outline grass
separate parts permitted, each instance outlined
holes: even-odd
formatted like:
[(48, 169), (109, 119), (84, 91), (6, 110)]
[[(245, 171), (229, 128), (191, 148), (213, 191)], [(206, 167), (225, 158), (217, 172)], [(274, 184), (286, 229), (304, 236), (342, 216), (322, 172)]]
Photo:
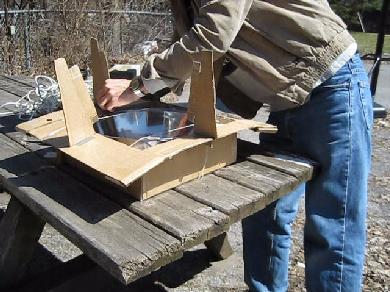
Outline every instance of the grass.
[[(356, 40), (357, 41), (359, 50), (361, 55), (367, 54), (370, 53), (375, 53), (376, 47), (377, 34), (375, 33), (350, 32)], [(386, 35), (385, 37), (385, 41), (383, 51), (385, 53), (390, 54), (390, 35)]]

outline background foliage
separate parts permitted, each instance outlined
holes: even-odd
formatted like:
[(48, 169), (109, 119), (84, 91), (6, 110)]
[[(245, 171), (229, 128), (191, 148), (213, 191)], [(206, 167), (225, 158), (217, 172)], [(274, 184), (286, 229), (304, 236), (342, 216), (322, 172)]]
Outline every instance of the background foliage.
[(377, 32), (377, 23), (383, 0), (329, 0), (330, 5), (334, 10), (347, 24), (351, 30), (358, 31), (362, 31), (358, 16), (358, 12), (361, 15), (364, 25), (366, 28), (367, 32)]
[[(97, 37), (101, 46), (106, 50), (110, 63), (133, 63), (142, 61), (143, 57), (142, 46), (145, 41), (158, 40), (162, 49), (171, 38), (173, 25), (167, 0), (114, 0), (110, 1), (98, 0), (83, 1), (79, 0), (25, 1), (8, 0), (8, 17), (0, 14), (0, 74), (22, 74), (27, 75), (46, 74), (53, 75), (53, 62), (56, 58), (64, 57), (70, 65), (77, 64), (83, 69), (88, 68), (90, 47), (89, 43), (90, 37)], [(4, 10), (4, 1), (0, 0), (0, 10)], [(15, 32), (11, 35), (9, 30), (12, 26)], [(21, 9), (25, 10), (20, 12), (14, 12)], [(132, 13), (122, 12), (123, 11), (132, 11)]]
[[(26, 12), (14, 13), (8, 15), (0, 14), (0, 74), (22, 74), (29, 75), (53, 73), (53, 60), (59, 57), (65, 57), (70, 65), (77, 64), (82, 68), (88, 68), (89, 52), (89, 40), (91, 36), (97, 37), (108, 54), (111, 63), (132, 63), (142, 61), (142, 45), (144, 41), (159, 40), (161, 50), (170, 42), (173, 26), (168, 0), (87, 0), (0, 0), (0, 10), (4, 10), (7, 1), (9, 10), (22, 10)], [(362, 28), (359, 21), (358, 14), (359, 12), (367, 32), (376, 32), (376, 26), (383, 0), (329, 0), (330, 4), (337, 14), (341, 16), (352, 31), (361, 32)], [(363, 35), (359, 38), (364, 41), (367, 51), (371, 51), (371, 47), (375, 47), (374, 36), (368, 37)], [(111, 13), (122, 10), (139, 12), (152, 11), (154, 15), (134, 13)], [(33, 10), (43, 10), (41, 13), (28, 13)], [(14, 30), (13, 36), (8, 33), (11, 26)], [(92, 9), (97, 13), (87, 13)]]

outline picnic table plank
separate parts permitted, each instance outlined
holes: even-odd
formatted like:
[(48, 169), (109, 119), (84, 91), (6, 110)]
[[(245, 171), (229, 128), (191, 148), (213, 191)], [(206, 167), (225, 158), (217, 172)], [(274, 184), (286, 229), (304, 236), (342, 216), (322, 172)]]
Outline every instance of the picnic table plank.
[(226, 214), (228, 214), (232, 223), (236, 222), (244, 218), (265, 207), (265, 197), (263, 193), (251, 189), (217, 176), (211, 174), (203, 177), (197, 180), (192, 181), (175, 188), (175, 190), (195, 200), (210, 206)]
[(279, 149), (268, 149), (261, 145), (260, 147), (250, 142), (242, 140), (238, 140), (238, 152), (241, 158), (247, 160), (251, 161), (255, 163), (260, 164), (291, 175), (299, 179), (306, 181), (310, 180), (313, 177), (315, 169), (318, 167), (317, 163), (307, 158), (302, 157), (297, 154), (287, 153)]
[(228, 229), (227, 225), (233, 222), (232, 221), (229, 214), (224, 214), (215, 210), (211, 204), (205, 204), (185, 197), (181, 194), (173, 190), (162, 193), (145, 201), (140, 202), (135, 200), (127, 193), (119, 189), (113, 189), (114, 185), (110, 185), (105, 182), (70, 165), (65, 164), (59, 166), (61, 170), (66, 170), (66, 173), (71, 173), (85, 184), (96, 190), (115, 202), (132, 212), (136, 213), (147, 221), (159, 227), (175, 237), (179, 239), (185, 249), (194, 246)]
[[(178, 258), (182, 255), (182, 248), (178, 240), (156, 227), (88, 188), (82, 184), (59, 171), (54, 167), (39, 163), (40, 159), (28, 150), (24, 150), (4, 135), (0, 134), (0, 143), (2, 150), (0, 154), (0, 174), (4, 188), (16, 197), (31, 210), (62, 233), (92, 259), (118, 279), (125, 283), (129, 283)], [(28, 166), (18, 166), (11, 164), (19, 157), (28, 165), (35, 165), (34, 172), (22, 173)]]
[(265, 205), (267, 205), (278, 198), (283, 194), (285, 194), (293, 190), (303, 182), (292, 176), (249, 161), (244, 161), (239, 163), (228, 166), (215, 172), (216, 175), (236, 183), (260, 192), (264, 194), (266, 199)]
[(298, 162), (294, 162), (291, 160), (293, 157), (289, 160), (281, 158), (284, 156), (279, 156), (273, 157), (262, 155), (251, 155), (246, 157), (246, 160), (262, 165), (287, 174), (295, 177), (295, 178), (307, 181), (312, 178), (313, 173), (313, 169), (310, 165)]
[[(17, 96), (12, 93), (5, 91), (0, 87), (0, 105), (2, 105), (8, 102), (13, 102), (17, 101), (20, 97)], [(0, 109), (0, 113), (3, 112), (7, 112), (10, 110), (6, 108), (8, 107), (4, 107)]]
[(20, 75), (2, 75), (1, 78), (5, 80), (9, 80), (14, 84), (18, 83), (22, 85), (23, 86), (31, 87), (32, 89), (35, 85), (35, 81), (34, 78), (26, 76)]
[(36, 216), (19, 202), (15, 198), (11, 198), (4, 216), (0, 222), (0, 253), (0, 289), (4, 288), (22, 279), (25, 273), (28, 264), (36, 247), (44, 226), (44, 222)]
[(2, 90), (11, 94), (13, 94), (18, 97), (21, 97), (25, 95), (28, 91), (32, 89), (32, 87), (28, 85), (22, 84), (13, 80), (3, 77), (5, 76), (0, 76), (0, 87)]
[(170, 233), (176, 237), (179, 238), (185, 248), (189, 248), (199, 244), (216, 236), (227, 230), (230, 221), (228, 216), (213, 208), (193, 200), (173, 190), (171, 190), (160, 194), (157, 196), (148, 200), (131, 204), (129, 209), (137, 213), (138, 215)]

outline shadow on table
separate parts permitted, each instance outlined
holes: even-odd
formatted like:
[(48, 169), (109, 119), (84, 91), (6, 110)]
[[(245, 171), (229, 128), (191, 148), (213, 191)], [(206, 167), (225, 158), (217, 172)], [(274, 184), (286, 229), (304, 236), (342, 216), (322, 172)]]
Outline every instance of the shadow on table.
[[(54, 292), (65, 291), (80, 292), (88, 291), (101, 292), (105, 291), (114, 292), (150, 292), (167, 291), (167, 288), (176, 288), (190, 280), (196, 275), (209, 267), (211, 258), (206, 248), (186, 252), (182, 258), (164, 267), (157, 271), (126, 286), (115, 279), (89, 259), (84, 255), (79, 256), (67, 262), (60, 265), (52, 263), (50, 269), (40, 274), (27, 277), (18, 288), (12, 288), (16, 292), (39, 291), (50, 291)], [(47, 257), (48, 255), (36, 254), (36, 257)]]
[[(57, 269), (55, 268), (64, 264), (41, 244), (37, 242), (37, 245), (31, 260), (26, 271), (24, 278), (18, 285), (24, 285), (33, 279), (35, 279), (39, 275), (46, 275), (48, 272), (48, 270)], [(5, 211), (0, 210), (0, 223), (4, 215)], [(12, 287), (7, 291), (17, 291), (17, 287)], [(46, 291), (44, 290), (30, 290), (28, 291)], [(8, 290), (0, 290), (5, 292)]]
[[(9, 147), (4, 145), (1, 149), (5, 151), (0, 156), (0, 168), (5, 177), (7, 178), (5, 187), (10, 188), (10, 192), (15, 194), (16, 197), (23, 197), (27, 205), (33, 202), (39, 202), (45, 210), (55, 210), (53, 217), (56, 213), (65, 213), (75, 218), (81, 224), (96, 224), (119, 211), (123, 208), (105, 198), (76, 180), (61, 172), (53, 166), (42, 163), (42, 159), (38, 158), (33, 152), (27, 152), (15, 155), (11, 144)], [(9, 158), (1, 158), (9, 156)]]

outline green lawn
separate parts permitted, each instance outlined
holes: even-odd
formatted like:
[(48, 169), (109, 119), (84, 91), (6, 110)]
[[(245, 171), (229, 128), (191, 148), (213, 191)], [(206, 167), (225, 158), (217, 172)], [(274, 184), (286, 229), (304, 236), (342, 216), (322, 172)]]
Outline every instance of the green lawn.
[[(369, 53), (375, 53), (376, 45), (377, 34), (375, 33), (374, 33), (373, 33), (351, 32), (351, 33), (357, 41), (359, 50), (361, 55), (363, 55)], [(389, 54), (390, 54), (390, 35), (385, 35), (385, 40), (383, 52)]]

